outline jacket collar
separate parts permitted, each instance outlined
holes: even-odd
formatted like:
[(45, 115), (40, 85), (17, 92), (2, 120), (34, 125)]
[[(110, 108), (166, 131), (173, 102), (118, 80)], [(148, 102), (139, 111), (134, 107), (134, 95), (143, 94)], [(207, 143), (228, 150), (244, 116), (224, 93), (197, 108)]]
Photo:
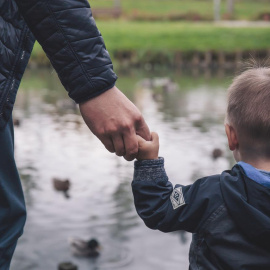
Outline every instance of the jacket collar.
[(250, 179), (266, 187), (270, 188), (270, 172), (262, 171), (257, 169), (251, 165), (242, 161), (241, 161), (237, 164), (241, 166), (246, 176)]

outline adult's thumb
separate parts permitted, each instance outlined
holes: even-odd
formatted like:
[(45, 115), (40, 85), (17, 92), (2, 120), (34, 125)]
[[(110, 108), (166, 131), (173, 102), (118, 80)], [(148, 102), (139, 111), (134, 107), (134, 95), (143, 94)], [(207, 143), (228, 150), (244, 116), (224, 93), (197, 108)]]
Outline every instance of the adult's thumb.
[(141, 137), (147, 141), (150, 141), (151, 140), (151, 136), (149, 128), (145, 121), (143, 117), (142, 117), (140, 122), (139, 123), (136, 128), (136, 131), (137, 135), (141, 136)]

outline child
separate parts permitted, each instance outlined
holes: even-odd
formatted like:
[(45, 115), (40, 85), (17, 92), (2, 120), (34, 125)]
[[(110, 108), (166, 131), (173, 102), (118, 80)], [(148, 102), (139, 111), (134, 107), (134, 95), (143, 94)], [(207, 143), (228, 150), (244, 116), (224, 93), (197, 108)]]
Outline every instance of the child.
[(152, 132), (152, 141), (148, 142), (138, 136), (139, 148), (132, 185), (136, 209), (139, 215), (149, 228), (167, 232), (179, 230), (185, 230), (193, 233), (189, 259), (190, 263), (190, 269), (210, 270), (219, 269), (270, 270), (270, 264), (270, 68), (252, 68), (235, 78), (228, 92), (228, 103), (225, 127), (229, 147), (232, 152), (237, 163), (231, 170), (225, 171), (218, 175), (205, 177), (188, 186), (177, 185), (173, 188), (167, 177), (164, 167), (164, 158), (158, 158), (159, 143), (157, 134)]

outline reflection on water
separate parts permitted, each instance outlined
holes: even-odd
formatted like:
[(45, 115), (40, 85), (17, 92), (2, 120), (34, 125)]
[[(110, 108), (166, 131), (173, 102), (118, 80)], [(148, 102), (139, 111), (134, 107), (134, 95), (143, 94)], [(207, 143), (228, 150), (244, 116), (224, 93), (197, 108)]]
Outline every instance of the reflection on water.
[[(76, 105), (70, 100), (60, 84), (55, 73), (49, 70), (32, 71), (28, 70), (21, 85), (13, 117), (21, 119), (21, 125), (15, 129), (15, 154), (23, 185), (28, 212), (28, 217), (24, 235), (20, 240), (13, 260), (11, 270), (34, 270), (57, 269), (58, 262), (71, 261), (78, 265), (80, 270), (99, 269), (130, 269), (164, 270), (173, 268), (188, 269), (188, 250), (191, 237), (189, 233), (181, 232), (165, 234), (147, 229), (135, 212), (130, 184), (133, 172), (133, 162), (129, 163), (107, 152), (100, 142), (88, 130), (80, 116)], [(172, 183), (191, 184), (194, 180), (206, 175), (218, 173), (230, 166), (233, 162), (226, 148), (226, 140), (223, 128), (226, 94), (229, 78), (192, 76), (162, 71), (157, 74), (145, 74), (133, 71), (120, 77), (118, 85), (133, 102), (141, 109), (150, 128), (160, 134), (160, 155), (165, 157), (167, 172)], [(98, 259), (79, 258), (72, 255), (68, 240), (71, 236), (87, 240), (93, 237), (98, 239), (102, 246), (102, 254)], [(53, 177), (72, 180), (68, 199), (53, 189)], [(214, 161), (211, 155), (214, 148), (219, 148), (226, 154)]]

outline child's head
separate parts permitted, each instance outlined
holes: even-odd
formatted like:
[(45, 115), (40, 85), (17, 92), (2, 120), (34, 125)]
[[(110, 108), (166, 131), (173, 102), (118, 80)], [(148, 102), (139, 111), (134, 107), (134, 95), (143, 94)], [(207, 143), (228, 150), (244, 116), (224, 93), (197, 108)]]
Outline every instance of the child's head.
[(270, 68), (259, 67), (261, 68), (253, 68), (246, 71), (234, 78), (233, 82), (228, 90), (228, 103), (226, 119), (226, 131), (228, 138), (230, 148), (234, 153), (235, 158), (238, 162), (239, 160), (270, 159)]

